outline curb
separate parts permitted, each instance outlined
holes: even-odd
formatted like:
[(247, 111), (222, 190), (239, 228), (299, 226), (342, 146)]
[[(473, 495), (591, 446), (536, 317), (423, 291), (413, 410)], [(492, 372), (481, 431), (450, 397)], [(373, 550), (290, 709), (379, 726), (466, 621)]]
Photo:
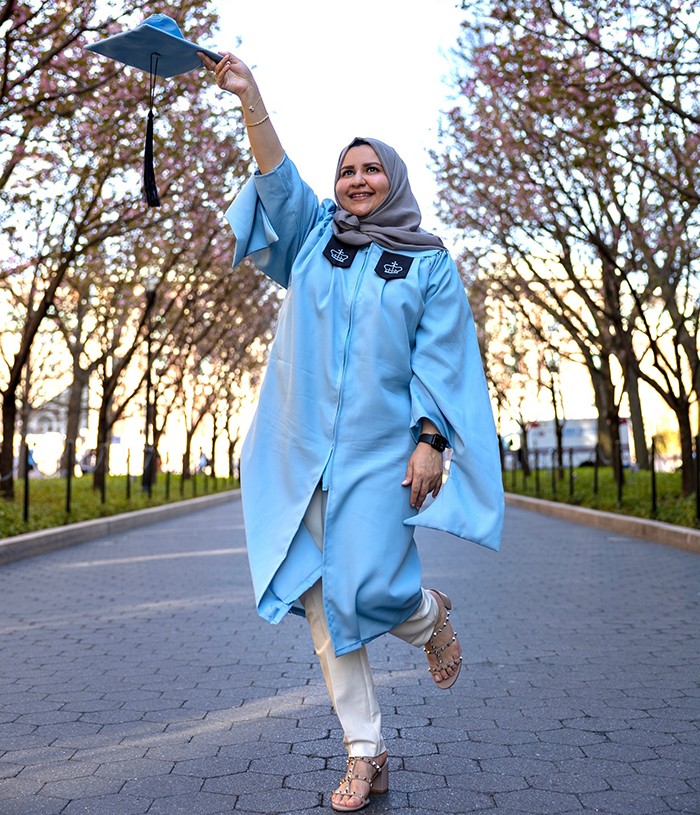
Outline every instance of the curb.
[(671, 546), (700, 554), (700, 531), (657, 521), (618, 514), (513, 494), (506, 492), (506, 503), (511, 506), (537, 512), (561, 519), (644, 539), (652, 542)]
[(240, 498), (240, 489), (237, 489), (157, 506), (149, 508), (38, 531), (7, 538), (0, 540), (0, 566), (13, 562), (82, 543), (142, 526), (210, 508)]

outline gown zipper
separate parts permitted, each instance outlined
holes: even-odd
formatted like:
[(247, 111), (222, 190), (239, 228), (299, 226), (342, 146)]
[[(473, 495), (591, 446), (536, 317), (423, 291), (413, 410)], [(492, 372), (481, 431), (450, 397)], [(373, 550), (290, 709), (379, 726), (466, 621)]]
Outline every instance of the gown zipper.
[(328, 490), (330, 483), (330, 471), (332, 467), (335, 452), (337, 428), (343, 401), (343, 391), (348, 359), (348, 352), (353, 323), (354, 312), (358, 290), (364, 275), (370, 251), (368, 247), (364, 254), (362, 265), (359, 271), (350, 302), (350, 309), (343, 351), (343, 355), (338, 390), (338, 400), (334, 419), (331, 444), (328, 458), (322, 474), (322, 490)]

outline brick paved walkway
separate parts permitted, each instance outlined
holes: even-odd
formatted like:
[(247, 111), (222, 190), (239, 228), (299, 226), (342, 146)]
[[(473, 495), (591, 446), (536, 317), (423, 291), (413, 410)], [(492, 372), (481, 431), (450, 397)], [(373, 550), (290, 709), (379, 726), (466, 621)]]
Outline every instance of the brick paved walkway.
[[(216, 815), (220, 813), (309, 813), (325, 810), (344, 765), (340, 739), (303, 620), (292, 617), (276, 628), (259, 620), (253, 610), (239, 502), (220, 507), (0, 568), (0, 815)], [(391, 757), (390, 794), (374, 798), (367, 813), (497, 813), (501, 815), (590, 812), (647, 815), (700, 812), (700, 556), (509, 508), (504, 548), (498, 555), (443, 535), (419, 532), (427, 583), (450, 592), (465, 653), (465, 671), (452, 692), (434, 689), (421, 653), (388, 636), (371, 645)]]

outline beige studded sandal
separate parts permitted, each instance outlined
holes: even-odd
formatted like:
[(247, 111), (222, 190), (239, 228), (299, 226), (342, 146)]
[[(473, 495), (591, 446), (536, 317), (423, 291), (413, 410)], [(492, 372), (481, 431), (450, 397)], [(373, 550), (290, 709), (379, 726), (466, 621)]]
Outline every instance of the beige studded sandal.
[[(429, 672), (433, 675), (436, 685), (442, 689), (447, 689), (453, 686), (460, 674), (462, 659), (461, 648), (455, 632), (450, 621), (451, 602), (448, 596), (436, 589), (428, 589), (436, 597), (441, 613), (438, 618), (438, 622), (428, 642), (424, 647), (429, 663)], [(448, 658), (447, 650), (451, 649), (452, 658)]]
[(370, 793), (379, 794), (388, 792), (388, 754), (385, 752), (376, 757), (348, 757), (347, 771), (339, 786), (332, 794), (331, 805), (334, 810), (340, 812), (354, 812), (362, 809), (370, 803)]

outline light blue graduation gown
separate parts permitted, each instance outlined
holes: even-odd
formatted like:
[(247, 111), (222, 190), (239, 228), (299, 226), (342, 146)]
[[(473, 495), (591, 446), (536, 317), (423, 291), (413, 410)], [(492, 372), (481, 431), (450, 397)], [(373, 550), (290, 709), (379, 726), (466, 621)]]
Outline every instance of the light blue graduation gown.
[[(496, 550), (500, 544), (503, 516), (503, 496), (497, 439), (470, 308), (457, 270), (447, 251), (436, 249), (397, 253), (412, 262), (405, 278), (384, 280), (375, 270), (385, 249), (373, 243), (359, 249), (349, 269), (332, 265), (322, 254), (332, 236), (333, 201), (319, 202), (287, 156), (272, 172), (251, 177), (225, 214), (237, 238), (234, 265), (248, 256), (271, 278), (287, 289), (255, 416), (243, 446), (241, 460), (242, 497), (250, 566), (259, 614), (272, 623), (280, 622), (305, 590), (322, 577), (325, 609), (336, 655), (350, 652), (400, 624), (415, 612), (421, 600), (421, 567), (413, 536), (414, 525), (433, 527)], [(418, 514), (410, 505), (410, 488), (402, 486), (407, 464), (417, 440), (422, 416), (430, 419), (448, 439), (453, 452), (448, 477), (437, 498)], [(320, 481), (328, 492), (323, 552), (319, 550), (301, 520)]]

